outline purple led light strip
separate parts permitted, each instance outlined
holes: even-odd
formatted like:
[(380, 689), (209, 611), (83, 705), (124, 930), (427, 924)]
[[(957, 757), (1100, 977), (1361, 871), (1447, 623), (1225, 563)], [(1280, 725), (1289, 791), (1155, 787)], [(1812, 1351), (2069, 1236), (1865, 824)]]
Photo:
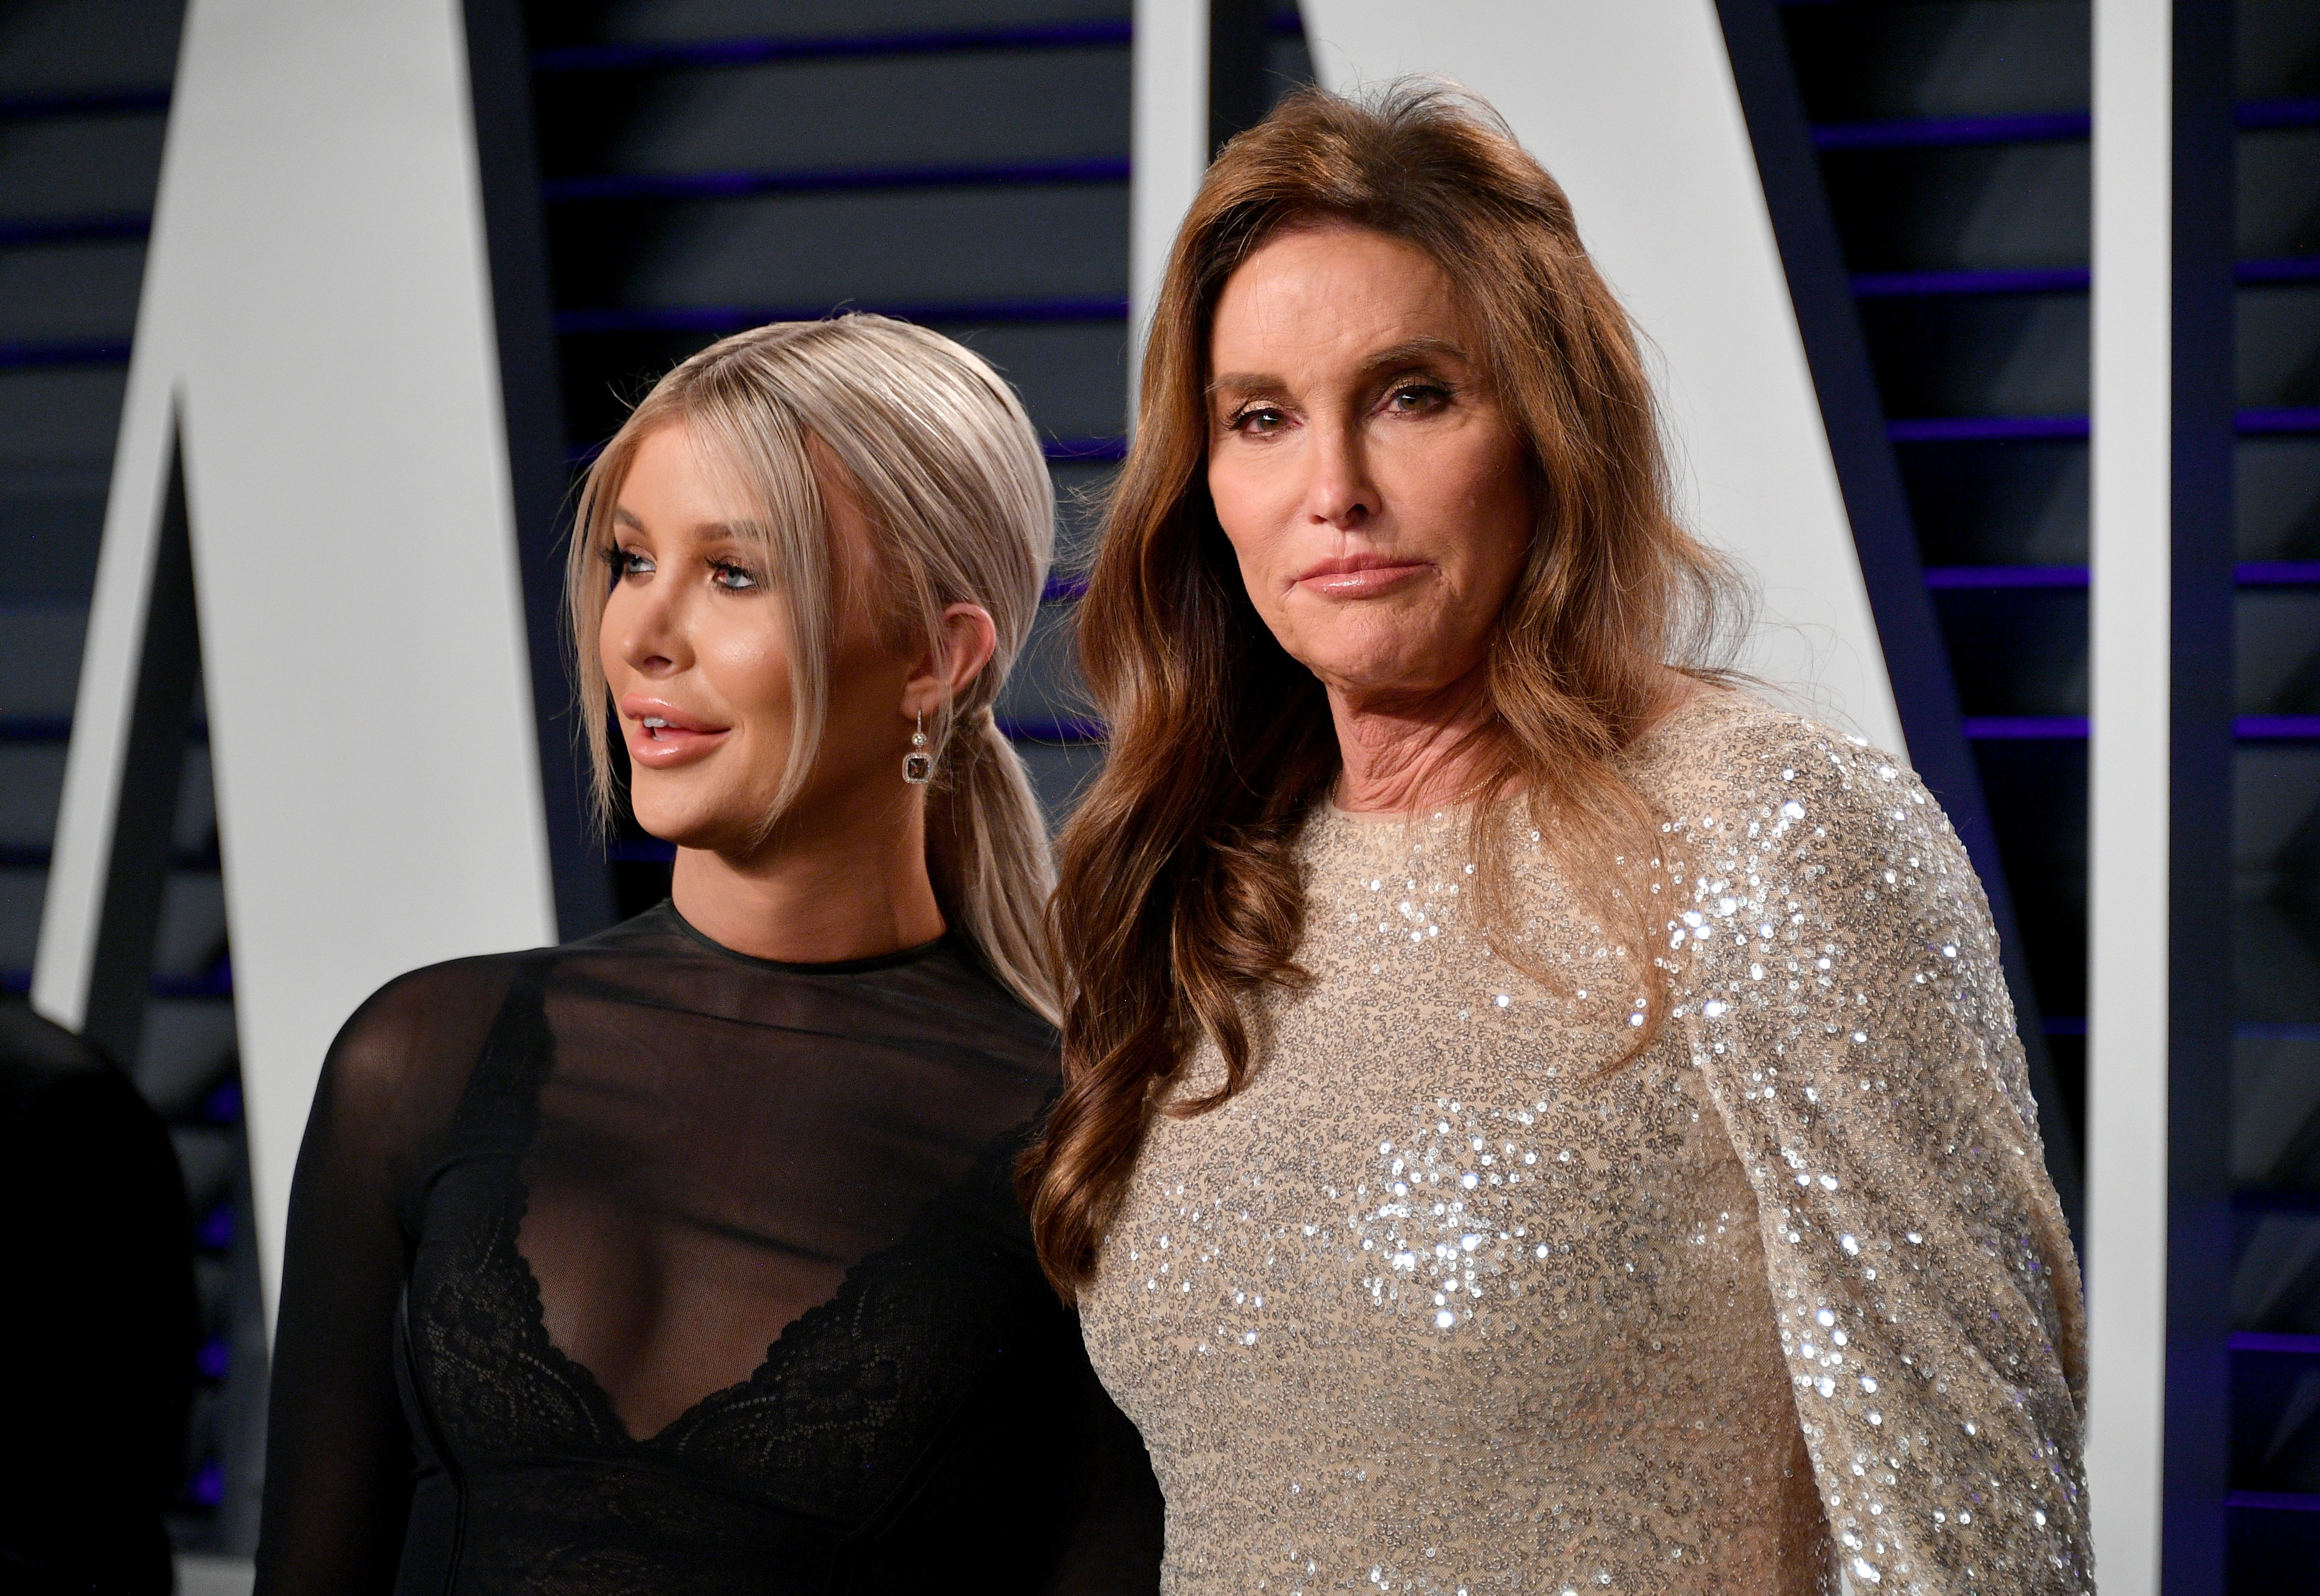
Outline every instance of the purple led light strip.
[[(1889, 422), (1888, 433), (1894, 443), (1996, 442), (2085, 439), (2089, 434), (2088, 418), (2082, 415), (1911, 418)], [(2242, 436), (2299, 435), (2320, 432), (2320, 407), (2261, 407), (2239, 410), (2235, 415), (2235, 431)]]
[[(1930, 567), (1924, 571), (1927, 587), (1936, 590), (2081, 590), (2089, 586), (2089, 567), (2078, 565), (2035, 566), (1986, 566)], [(2320, 585), (2320, 561), (2251, 561), (2234, 566), (2234, 581), (2242, 587), (2265, 587)]]
[(859, 59), (911, 54), (936, 54), (1003, 50), (1120, 47), (1132, 42), (1132, 25), (1125, 21), (1095, 23), (1032, 24), (994, 28), (937, 30), (883, 34), (835, 34), (824, 37), (742, 38), (688, 44), (580, 46), (540, 50), (532, 56), (533, 71), (539, 75), (662, 69), (690, 67), (728, 67), (779, 62)]
[(556, 318), (557, 331), (565, 335), (673, 332), (718, 333), (740, 331), (774, 322), (818, 320), (852, 309), (925, 323), (990, 325), (1124, 321), (1128, 311), (1125, 298), (936, 303), (911, 304), (840, 304), (807, 307), (745, 307), (725, 306), (604, 309), (560, 312)]
[(1020, 187), (1127, 181), (1130, 173), (1127, 158), (1095, 158), (1071, 161), (789, 172), (730, 172), (694, 174), (618, 174), (548, 179), (542, 186), (545, 198), (552, 203), (726, 198), (768, 195), (860, 192), (930, 188)]

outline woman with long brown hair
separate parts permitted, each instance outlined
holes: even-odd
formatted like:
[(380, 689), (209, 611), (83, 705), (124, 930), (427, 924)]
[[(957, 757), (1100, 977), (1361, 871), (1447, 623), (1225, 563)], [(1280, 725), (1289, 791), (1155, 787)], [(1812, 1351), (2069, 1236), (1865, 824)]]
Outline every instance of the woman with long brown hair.
[(1173, 1591), (1752, 1590), (2078, 1591), (2091, 1582), (2080, 1454), (2084, 1355), (2077, 1268), (2048, 1178), (1986, 903), (1940, 809), (1899, 760), (1747, 695), (1712, 654), (1735, 576), (1676, 520), (1637, 336), (1585, 253), (1565, 196), (1488, 109), (1444, 88), (1402, 86), (1364, 104), (1309, 92), (1226, 147), (1174, 244), (1144, 368), (1139, 425), (1081, 616), (1081, 651), (1113, 753), (1064, 835), (1055, 924), (1064, 970), (1065, 1092), (1020, 1173), (1049, 1275), (1077, 1301), (1098, 1373), (1145, 1436), (1169, 1504), (1165, 1587)]

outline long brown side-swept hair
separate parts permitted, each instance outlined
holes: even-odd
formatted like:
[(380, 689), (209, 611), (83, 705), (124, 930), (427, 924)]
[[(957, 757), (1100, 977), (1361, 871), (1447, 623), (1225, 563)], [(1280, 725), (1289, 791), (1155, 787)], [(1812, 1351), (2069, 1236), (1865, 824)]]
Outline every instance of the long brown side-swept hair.
[[(1203, 1037), (1222, 1056), (1222, 1087), (1166, 1106), (1180, 1116), (1210, 1111), (1244, 1086), (1253, 1069), (1246, 1004), (1267, 986), (1297, 987), (1305, 890), (1293, 850), (1302, 823), (1341, 768), (1324, 687), (1279, 646), (1250, 602), (1205, 486), (1213, 311), (1229, 277), (1283, 229), (1334, 222), (1370, 230), (1422, 249), (1458, 290), (1484, 377), (1525, 441), (1537, 514), (1527, 560), (1493, 630), (1484, 667), (1487, 721), (1462, 750), (1476, 814), (1518, 799), (1583, 902), (1624, 944), (1646, 1005), (1632, 1054), (1657, 1029), (1666, 978), (1650, 948), (1641, 875), (1659, 868), (1656, 819), (1622, 775), (1618, 759), (1668, 700), (1670, 665), (1704, 677), (1735, 585), (1726, 564), (1688, 535), (1674, 514), (1655, 408), (1634, 328), (1583, 249), (1566, 195), (1488, 106), (1442, 83), (1395, 84), (1362, 101), (1302, 91), (1228, 145), (1211, 167), (1173, 246), (1142, 369), (1138, 432), (1114, 494), (1078, 621), (1084, 676), (1111, 732), (1110, 760), (1065, 830), (1051, 920), (1064, 994), (1064, 1090), (1018, 1174), (1046, 1270), (1066, 1296), (1086, 1283), (1162, 1090)], [(1480, 924), (1511, 957), (1506, 827), (1473, 825)]]

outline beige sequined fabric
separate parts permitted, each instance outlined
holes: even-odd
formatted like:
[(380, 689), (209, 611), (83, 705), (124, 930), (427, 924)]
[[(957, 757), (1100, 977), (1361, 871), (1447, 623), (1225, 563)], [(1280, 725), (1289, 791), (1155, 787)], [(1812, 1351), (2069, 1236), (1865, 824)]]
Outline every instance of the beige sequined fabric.
[[(1699, 697), (1636, 747), (1630, 772), (1665, 821), (1673, 1014), (1653, 1047), (1609, 1077), (1636, 1002), (1636, 980), (1575, 908), (1527, 829), (1516, 832), (1524, 957), (1556, 979), (1529, 980), (1475, 934), (1466, 828), (1452, 815), (1377, 821), (1322, 810), (1307, 829), (1309, 990), (1266, 1000), (1254, 1083), (1214, 1113), (1155, 1121), (1082, 1310), (1100, 1374), (1145, 1435), (1168, 1501), (1168, 1592), (2017, 1592), (2092, 1589), (2080, 1453), (2084, 1363), (2078, 1272), (2044, 1167), (1985, 900), (1947, 821), (1914, 776), (1886, 756), (1733, 693)], [(1204, 1051), (1180, 1091), (1213, 1085), (1220, 1068)]]

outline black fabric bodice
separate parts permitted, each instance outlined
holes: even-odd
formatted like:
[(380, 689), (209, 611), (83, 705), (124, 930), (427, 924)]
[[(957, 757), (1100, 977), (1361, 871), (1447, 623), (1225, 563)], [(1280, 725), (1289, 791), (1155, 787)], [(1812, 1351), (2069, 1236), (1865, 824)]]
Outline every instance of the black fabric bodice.
[(1055, 1080), (1055, 1037), (951, 940), (855, 965), (786, 966), (743, 957), (706, 941), (668, 906), (565, 948), (440, 966), (391, 984), (349, 1022), (327, 1063), (296, 1177), (277, 1346), (260, 1591), (773, 1593), (967, 1587), (1090, 1592), (1156, 1589), (1161, 1506), (1140, 1442), (1090, 1374), (1074, 1320), (1043, 1283), (1008, 1177), (1012, 1156)]

